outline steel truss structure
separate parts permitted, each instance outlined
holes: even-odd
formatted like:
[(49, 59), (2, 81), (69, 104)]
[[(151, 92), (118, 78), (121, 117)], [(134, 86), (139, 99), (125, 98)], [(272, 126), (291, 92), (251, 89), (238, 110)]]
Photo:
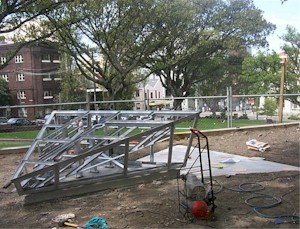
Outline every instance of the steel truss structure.
[[(190, 122), (189, 127), (195, 127), (199, 116), (199, 112), (153, 111), (53, 111), (22, 160), (11, 180), (15, 186), (19, 195), (27, 195), (32, 202), (85, 193), (105, 189), (105, 184), (121, 183), (120, 178), (126, 184), (126, 179), (140, 177), (153, 174), (159, 175), (163, 171), (169, 171), (181, 165), (172, 162), (172, 154), (175, 126), (183, 122)], [(156, 164), (154, 157), (154, 145), (162, 141), (169, 141), (167, 163)], [(141, 153), (150, 155), (150, 161), (145, 163), (137, 161)], [(186, 155), (188, 155), (191, 147), (192, 137), (191, 135)]]

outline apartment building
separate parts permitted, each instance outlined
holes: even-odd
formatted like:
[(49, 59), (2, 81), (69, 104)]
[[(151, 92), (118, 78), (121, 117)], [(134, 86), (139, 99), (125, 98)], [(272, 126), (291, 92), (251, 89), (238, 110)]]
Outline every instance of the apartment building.
[[(0, 69), (0, 77), (4, 78), (8, 83), (10, 93), (12, 102), (11, 106), (18, 105), (29, 105), (54, 103), (59, 91), (59, 82), (61, 79), (58, 74), (60, 63), (60, 59), (58, 49), (54, 44), (42, 43), (26, 46), (22, 48), (11, 58), (12, 54), (16, 51), (17, 44), (10, 44), (3, 42), (0, 45), (0, 65), (6, 65)], [(43, 107), (25, 107), (23, 108), (12, 108), (7, 110), (7, 115), (11, 117), (25, 117), (31, 119), (33, 119), (38, 116), (42, 116), (51, 111), (51, 108)]]

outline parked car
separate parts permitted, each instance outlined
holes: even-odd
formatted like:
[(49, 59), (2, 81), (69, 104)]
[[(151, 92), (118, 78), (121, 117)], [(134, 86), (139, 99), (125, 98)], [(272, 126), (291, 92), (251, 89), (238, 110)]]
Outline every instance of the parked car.
[(19, 126), (28, 125), (32, 125), (32, 122), (31, 121), (24, 118), (11, 118), (6, 122), (9, 124), (13, 126)]
[(52, 114), (46, 114), (44, 118), (38, 119), (35, 120), (35, 124), (38, 126), (43, 126), (47, 120), (50, 116)]
[(5, 117), (0, 117), (0, 123), (7, 123), (8, 119)]

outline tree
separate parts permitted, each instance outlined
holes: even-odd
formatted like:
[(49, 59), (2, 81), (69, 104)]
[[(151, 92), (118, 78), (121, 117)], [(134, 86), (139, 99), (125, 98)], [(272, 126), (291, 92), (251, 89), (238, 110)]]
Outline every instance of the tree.
[[(9, 35), (13, 35), (14, 41), (18, 42), (17, 48), (8, 54), (6, 63), (24, 46), (46, 38), (50, 37), (56, 29), (52, 30), (47, 30), (43, 29), (43, 24), (46, 23), (47, 15), (61, 7), (66, 3), (73, 1), (71, 0), (55, 0), (57, 1), (49, 0), (2, 0), (0, 3), (0, 35), (3, 41), (3, 37)], [(6, 64), (0, 66), (1, 69), (6, 66)]]
[(270, 116), (274, 116), (275, 114), (275, 113), (277, 106), (277, 102), (275, 98), (266, 98), (264, 104), (263, 110), (265, 115)]
[[(224, 68), (224, 62), (227, 67), (231, 57), (231, 53), (243, 51), (247, 46), (256, 45), (266, 45), (266, 37), (275, 27), (262, 18), (262, 12), (256, 8), (251, 0), (244, 1), (240, 0), (233, 1), (205, 0), (183, 1), (177, 1), (167, 2), (165, 7), (166, 21), (163, 22), (164, 27), (162, 29), (167, 39), (165, 39), (164, 46), (148, 59), (145, 64), (150, 70), (155, 72), (160, 78), (163, 85), (172, 96), (177, 97), (185, 97), (190, 95), (192, 91), (191, 89), (195, 84), (200, 83), (201, 91), (211, 91), (211, 87), (215, 90), (220, 91), (217, 83), (230, 78), (234, 78), (230, 74), (230, 70)], [(175, 109), (181, 109), (181, 100), (176, 100), (174, 104)], [(223, 88), (224, 84), (220, 83)], [(208, 88), (204, 89), (207, 84)]]
[[(62, 80), (60, 86), (61, 89), (60, 94), (60, 98), (61, 102), (80, 102), (85, 100), (86, 98), (86, 91), (87, 87), (85, 78), (81, 75), (79, 70), (74, 67), (72, 63), (72, 60), (68, 55), (64, 54), (66, 55), (62, 55), (61, 69), (63, 73), (62, 74)], [(70, 109), (74, 107), (78, 107), (76, 106), (70, 106)]]
[[(285, 35), (283, 35), (282, 39), (283, 39), (285, 43), (283, 47), (282, 48), (288, 56), (287, 73), (286, 77), (286, 81), (285, 92), (288, 94), (299, 94), (300, 92), (300, 33), (294, 28), (290, 26), (289, 26), (285, 29), (287, 30)], [(300, 96), (297, 97), (293, 96), (289, 96), (285, 98), (291, 101), (291, 102), (300, 106)]]
[(7, 82), (2, 78), (0, 78), (0, 106), (2, 106), (9, 105), (10, 101), (10, 96)]
[(250, 56), (244, 59), (242, 66), (242, 73), (239, 79), (239, 84), (244, 86), (241, 89), (241, 93), (248, 94), (257, 94), (276, 93), (279, 91), (280, 67), (280, 59), (277, 53), (273, 52), (268, 54), (261, 52), (254, 56)]
[[(50, 15), (48, 17), (52, 24), (56, 27), (60, 28), (56, 34), (65, 52), (72, 56), (78, 68), (86, 78), (101, 85), (108, 90), (109, 100), (121, 99), (126, 95), (127, 98), (132, 98), (132, 86), (144, 79), (148, 74), (144, 75), (136, 74), (139, 64), (144, 57), (151, 55), (159, 44), (162, 37), (159, 36), (160, 29), (159, 22), (155, 16), (158, 8), (155, 0), (124, 1), (99, 0), (93, 1), (90, 0), (83, 3), (79, 1), (73, 3), (64, 8), (60, 14)], [(67, 28), (63, 25), (69, 21), (76, 21), (73, 25)]]
[[(246, 94), (258, 94), (275, 93), (279, 93), (280, 79), (281, 70), (280, 65), (280, 58), (278, 54), (273, 51), (272, 53), (264, 53), (260, 52), (258, 55), (249, 57), (244, 59), (243, 66), (243, 71), (239, 81), (240, 84), (244, 85), (242, 92)], [(300, 77), (300, 58), (299, 54), (300, 50), (300, 35), (295, 29), (291, 27), (287, 27), (287, 33), (282, 37), (285, 42), (283, 49), (288, 55), (287, 73), (285, 79), (285, 94), (300, 94), (300, 87), (299, 83)], [(287, 96), (284, 98), (295, 104), (300, 105), (300, 97), (292, 96)]]

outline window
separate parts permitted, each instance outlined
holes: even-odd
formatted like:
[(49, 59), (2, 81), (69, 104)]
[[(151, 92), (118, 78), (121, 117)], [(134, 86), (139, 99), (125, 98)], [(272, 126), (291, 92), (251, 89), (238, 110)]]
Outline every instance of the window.
[(15, 63), (23, 63), (24, 61), (24, 60), (22, 55), (18, 55), (16, 56), (15, 57)]
[(25, 91), (18, 91), (17, 96), (18, 99), (26, 99), (26, 96)]
[(16, 81), (25, 81), (25, 79), (24, 74), (20, 73), (21, 74), (17, 74)]
[(152, 100), (153, 96), (153, 92), (150, 93), (150, 97)]
[(53, 63), (60, 63), (60, 58), (58, 54), (54, 54), (53, 57)]
[(43, 81), (51, 81), (52, 80), (51, 75), (51, 74), (46, 75), (48, 76), (43, 77)]
[(6, 63), (7, 60), (6, 57), (0, 57), (0, 63), (2, 66), (5, 62)]
[(2, 74), (4, 75), (0, 75), (2, 79), (3, 78), (7, 83), (8, 81), (8, 75), (6, 74)]
[(160, 92), (158, 90), (158, 98), (160, 98)]
[(53, 98), (52, 91), (44, 91), (44, 99), (52, 99)]
[(63, 79), (58, 75), (54, 75), (54, 79), (55, 81), (59, 81)]
[(139, 90), (136, 90), (136, 97), (139, 97), (140, 95)]
[(47, 63), (51, 62), (50, 58), (50, 54), (42, 54), (42, 61), (43, 63)]

